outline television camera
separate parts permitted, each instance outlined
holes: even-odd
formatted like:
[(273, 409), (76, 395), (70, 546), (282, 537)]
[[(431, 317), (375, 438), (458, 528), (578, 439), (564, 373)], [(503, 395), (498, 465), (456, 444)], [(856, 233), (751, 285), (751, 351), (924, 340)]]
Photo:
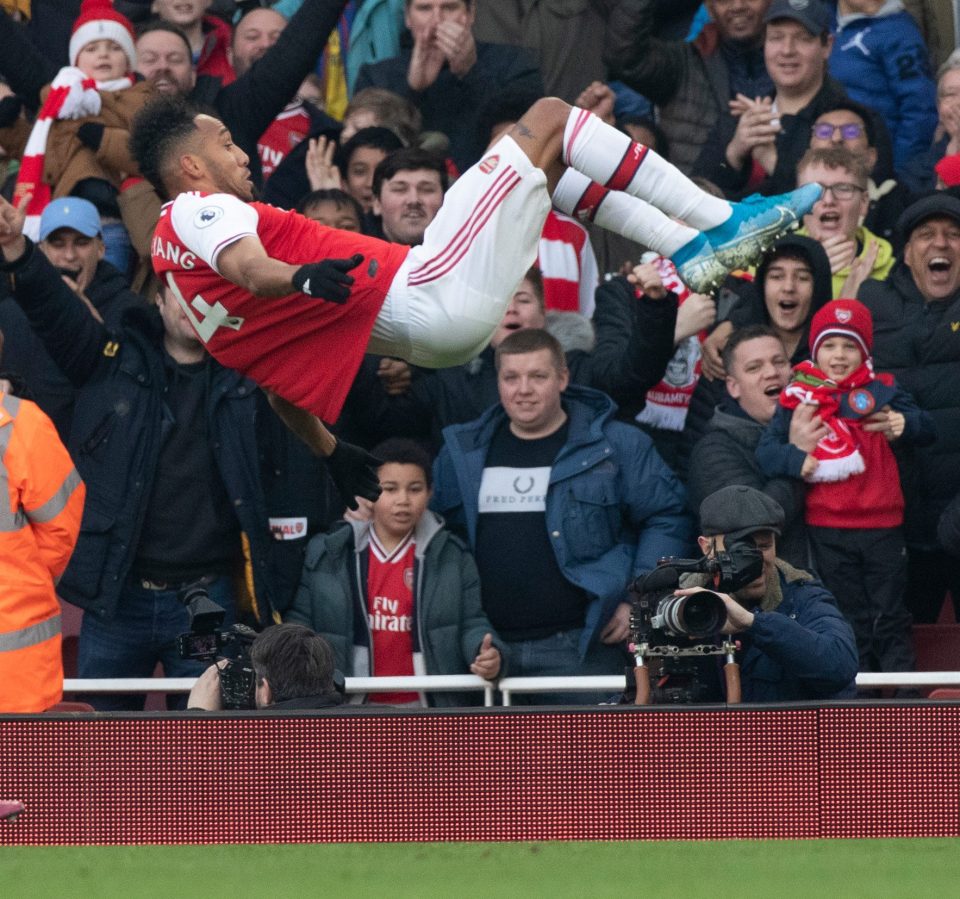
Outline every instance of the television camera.
[(225, 630), (220, 630), (225, 617), (225, 609), (212, 601), (206, 588), (201, 582), (182, 587), (177, 598), (187, 609), (190, 620), (190, 631), (177, 637), (180, 658), (206, 662), (227, 662), (219, 670), (219, 683), (223, 709), (255, 709), (255, 696), (256, 678), (248, 650), (257, 636), (255, 631), (243, 624), (236, 624)]
[[(635, 580), (631, 586), (632, 604), (630, 624), (635, 659), (636, 705), (646, 705), (652, 702), (686, 703), (708, 701), (711, 684), (703, 680), (703, 658), (723, 655), (728, 703), (740, 702), (739, 667), (735, 660), (736, 643), (721, 632), (727, 618), (726, 607), (718, 592), (732, 593), (763, 576), (762, 553), (748, 537), (731, 543), (727, 550), (697, 559), (667, 558), (660, 560), (654, 570)], [(682, 573), (704, 574), (716, 592), (708, 589), (690, 595), (676, 596)], [(652, 685), (649, 660), (660, 658), (660, 675), (656, 685)]]

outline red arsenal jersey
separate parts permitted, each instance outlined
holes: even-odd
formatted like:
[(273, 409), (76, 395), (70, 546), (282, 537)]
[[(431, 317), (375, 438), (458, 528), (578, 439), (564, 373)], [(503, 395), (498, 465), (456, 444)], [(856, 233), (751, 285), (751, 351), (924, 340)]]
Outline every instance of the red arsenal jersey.
[[(157, 276), (168, 285), (209, 352), (224, 365), (237, 370), (327, 422), (335, 422), (367, 346), (372, 327), (396, 273), (410, 249), (351, 232), (333, 229), (295, 213), (256, 202), (250, 204), (228, 194), (185, 193), (163, 207), (152, 242), (152, 263)], [(223, 249), (245, 236), (257, 236), (271, 258), (294, 265), (362, 254), (365, 260), (351, 273), (355, 280), (348, 302), (336, 304), (294, 293), (281, 297), (258, 297), (218, 275), (217, 257)]]
[[(413, 588), (415, 549), (412, 532), (391, 551), (385, 549), (371, 527), (367, 590), (367, 616), (372, 644), (373, 676), (378, 677), (414, 674), (414, 607)], [(370, 693), (368, 700), (377, 703), (410, 703), (419, 700), (418, 693)]]
[(257, 147), (260, 156), (263, 179), (266, 180), (280, 164), (288, 153), (310, 133), (311, 119), (302, 102), (297, 102), (286, 107), (272, 122), (258, 140)]

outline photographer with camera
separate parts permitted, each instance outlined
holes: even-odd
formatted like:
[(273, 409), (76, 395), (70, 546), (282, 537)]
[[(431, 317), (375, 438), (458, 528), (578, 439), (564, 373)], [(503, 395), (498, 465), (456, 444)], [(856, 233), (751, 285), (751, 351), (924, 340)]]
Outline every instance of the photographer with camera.
[[(776, 543), (784, 524), (784, 512), (778, 503), (764, 493), (748, 486), (732, 485), (706, 496), (700, 508), (701, 533), (698, 542), (708, 559), (748, 538), (763, 555), (763, 574), (732, 594), (719, 593), (728, 614), (720, 632), (737, 636), (743, 702), (760, 702), (847, 698), (854, 697), (858, 658), (853, 631), (841, 614), (832, 595), (813, 576), (777, 558)], [(704, 589), (704, 575), (682, 575), (677, 595), (691, 595)]]
[[(334, 707), (341, 704), (343, 695), (336, 682), (333, 650), (326, 640), (306, 626), (297, 624), (280, 624), (271, 627), (259, 634), (252, 642), (248, 653), (253, 673), (255, 709), (304, 710)], [(204, 671), (191, 690), (187, 705), (188, 709), (222, 710), (225, 706), (221, 681), (224, 670), (237, 665), (236, 661), (221, 660)]]

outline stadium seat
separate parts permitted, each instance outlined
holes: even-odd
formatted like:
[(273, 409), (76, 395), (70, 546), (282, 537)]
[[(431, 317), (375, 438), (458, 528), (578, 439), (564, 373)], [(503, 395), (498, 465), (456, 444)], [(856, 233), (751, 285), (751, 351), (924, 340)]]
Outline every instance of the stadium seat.
[(927, 625), (913, 625), (913, 641), (916, 654), (918, 671), (952, 671), (960, 669), (960, 624), (931, 624)]
[(61, 602), (62, 626), (62, 653), (64, 669), (64, 677), (73, 678), (77, 677), (78, 638), (80, 631), (83, 611), (69, 603)]

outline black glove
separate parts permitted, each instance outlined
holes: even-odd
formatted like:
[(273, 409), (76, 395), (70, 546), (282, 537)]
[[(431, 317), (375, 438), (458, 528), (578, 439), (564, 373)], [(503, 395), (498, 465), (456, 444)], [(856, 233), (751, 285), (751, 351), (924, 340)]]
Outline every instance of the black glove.
[(363, 255), (357, 254), (347, 259), (329, 259), (322, 262), (306, 264), (297, 270), (291, 280), (294, 288), (310, 297), (321, 299), (339, 304), (345, 303), (350, 294), (350, 287), (354, 282), (354, 278), (347, 273), (364, 261)]
[(384, 463), (360, 447), (338, 440), (334, 449), (326, 459), (328, 470), (344, 503), (350, 509), (355, 510), (359, 508), (355, 497), (360, 496), (375, 503), (381, 492), (377, 469)]
[(94, 122), (86, 122), (77, 129), (77, 137), (88, 148), (95, 152), (99, 150), (104, 136), (105, 126), (102, 124)]

